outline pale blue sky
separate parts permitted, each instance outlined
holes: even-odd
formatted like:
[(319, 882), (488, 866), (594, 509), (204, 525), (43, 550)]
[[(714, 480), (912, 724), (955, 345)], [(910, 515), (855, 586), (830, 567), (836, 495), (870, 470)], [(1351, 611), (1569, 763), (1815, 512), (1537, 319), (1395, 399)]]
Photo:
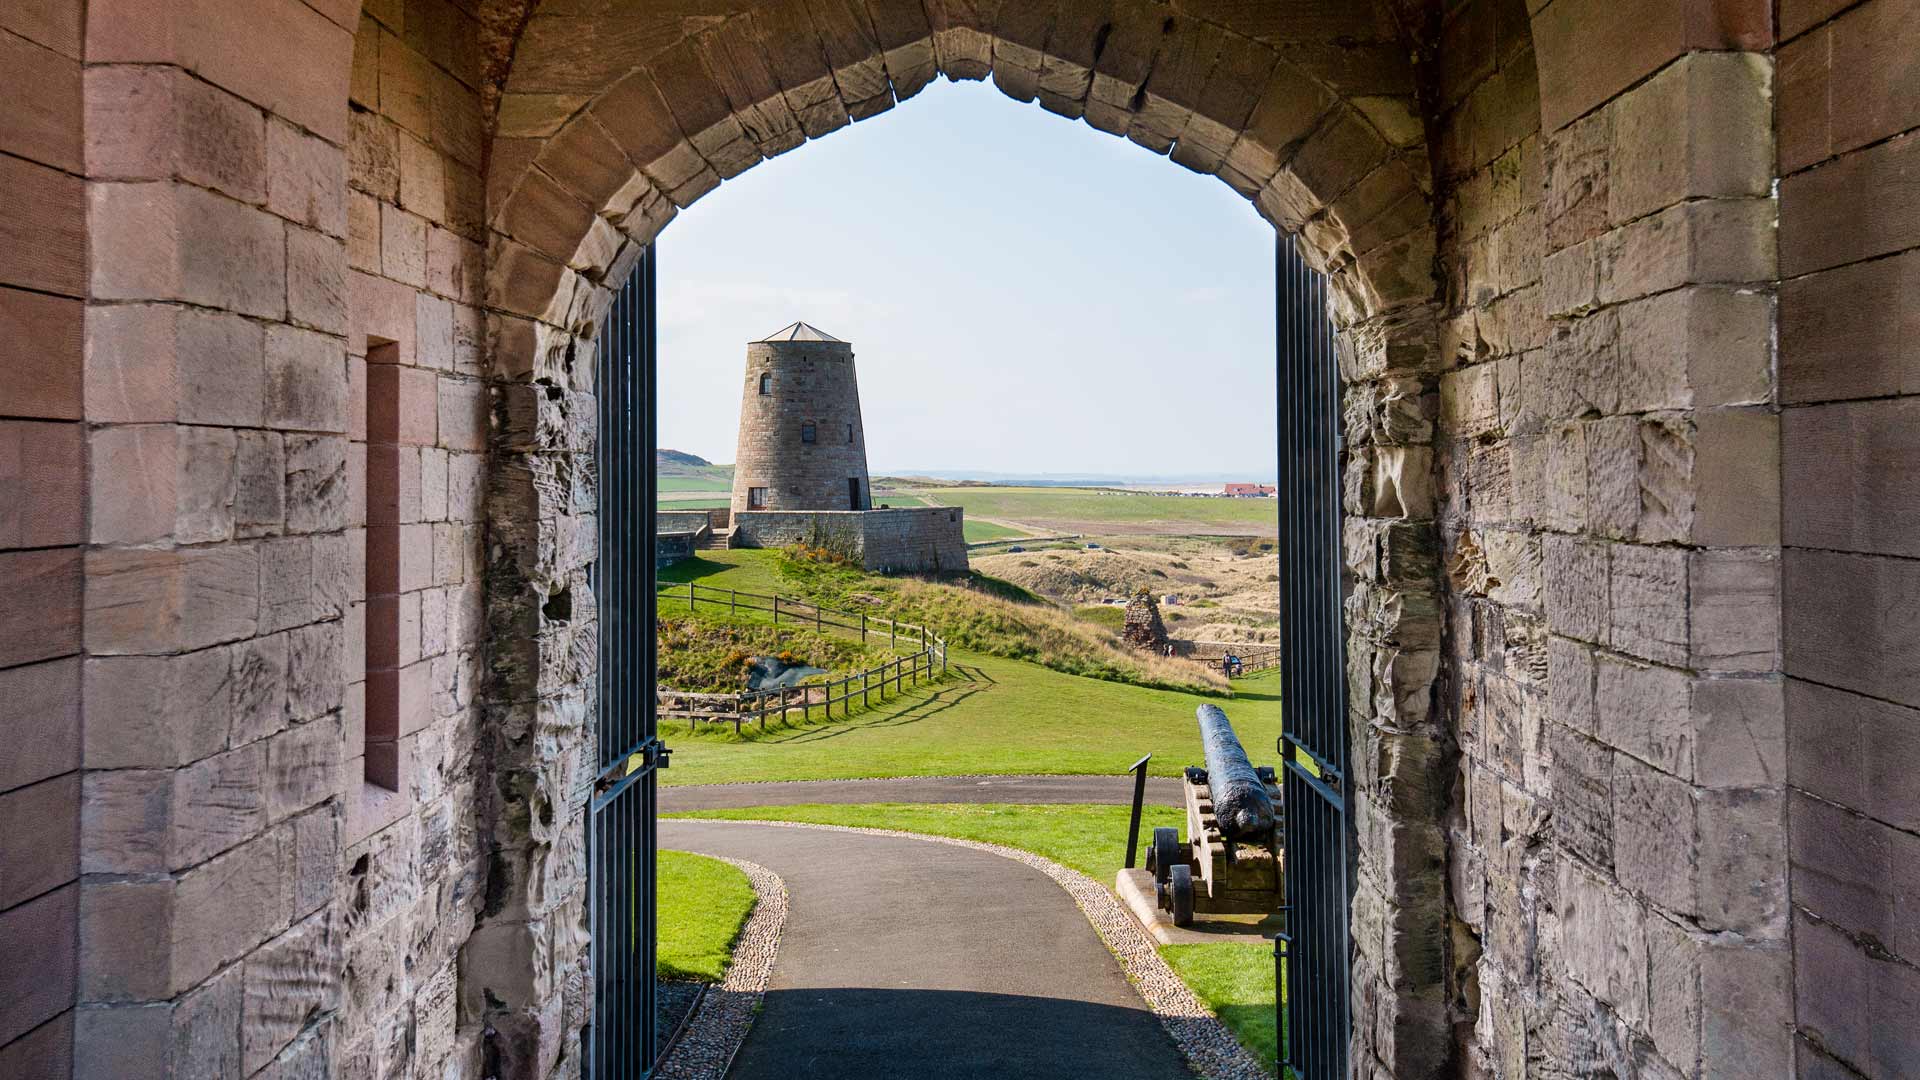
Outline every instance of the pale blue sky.
[(1274, 441), (1273, 231), (1236, 192), (1127, 141), (1007, 98), (989, 84), (940, 82), (889, 112), (813, 141), (723, 184), (670, 224), (660, 238), (661, 445), (732, 462), (745, 344), (800, 318), (855, 344), (871, 467), (878, 473), (928, 469), (1145, 475), (1271, 473)]

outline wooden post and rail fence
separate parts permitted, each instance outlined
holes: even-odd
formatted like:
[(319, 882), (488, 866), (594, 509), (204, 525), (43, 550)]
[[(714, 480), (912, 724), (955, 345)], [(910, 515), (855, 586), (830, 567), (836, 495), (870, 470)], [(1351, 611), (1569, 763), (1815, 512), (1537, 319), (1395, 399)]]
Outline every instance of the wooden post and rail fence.
[(856, 698), (862, 708), (870, 707), (876, 696), (883, 702), (922, 682), (948, 671), (947, 642), (926, 627), (772, 595), (688, 583), (659, 585), (658, 598), (662, 601), (685, 601), (692, 612), (703, 604), (737, 614), (742, 611), (769, 612), (776, 627), (784, 620), (804, 624), (821, 633), (833, 630), (858, 634), (863, 645), (885, 629), (891, 651), (898, 653), (902, 639), (919, 647), (915, 652), (874, 667), (820, 683), (727, 693), (696, 693), (662, 687), (657, 690), (658, 717), (686, 719), (696, 726), (703, 721), (733, 724), (736, 734), (746, 722), (757, 722), (763, 732), (769, 718), (784, 719), (793, 711), (801, 711), (803, 719), (811, 719), (813, 708), (821, 708), (830, 720), (838, 704), (841, 716), (850, 716)]

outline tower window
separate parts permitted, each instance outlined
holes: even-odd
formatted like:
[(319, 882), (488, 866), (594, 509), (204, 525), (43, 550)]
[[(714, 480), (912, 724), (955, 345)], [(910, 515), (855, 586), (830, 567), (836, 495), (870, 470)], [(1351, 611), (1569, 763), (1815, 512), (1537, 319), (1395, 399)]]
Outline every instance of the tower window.
[(810, 422), (802, 425), (801, 434), (801, 440), (803, 444), (814, 444), (816, 441), (816, 426)]
[(750, 487), (748, 491), (748, 503), (749, 509), (763, 509), (767, 503), (767, 487)]
[(771, 390), (771, 373), (762, 373), (759, 379), (759, 394), (764, 395), (770, 394)]
[(854, 426), (850, 423), (846, 425), (846, 441), (850, 446), (854, 441)]

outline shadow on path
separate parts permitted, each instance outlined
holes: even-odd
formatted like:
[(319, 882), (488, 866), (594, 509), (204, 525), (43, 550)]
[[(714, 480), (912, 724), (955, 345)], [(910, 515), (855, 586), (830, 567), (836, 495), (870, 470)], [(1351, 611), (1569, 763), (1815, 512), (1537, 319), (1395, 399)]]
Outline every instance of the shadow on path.
[(1168, 1069), (1166, 1036), (1158, 1024), (1135, 1010), (1084, 1001), (1010, 994), (928, 989), (810, 988), (768, 992), (760, 1015), (728, 1076), (730, 1080), (790, 1080), (794, 1078), (899, 1078), (903, 1080), (943, 1080), (965, 1078), (1057, 1078), (1062, 1079), (1191, 1077), (1185, 1068)]

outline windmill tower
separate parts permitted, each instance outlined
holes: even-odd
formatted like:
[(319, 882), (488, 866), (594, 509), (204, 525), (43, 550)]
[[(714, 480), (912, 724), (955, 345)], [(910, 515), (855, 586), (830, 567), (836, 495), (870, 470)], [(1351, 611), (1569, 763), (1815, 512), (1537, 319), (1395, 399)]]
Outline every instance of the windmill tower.
[(871, 494), (852, 345), (803, 322), (796, 322), (765, 338), (748, 344), (731, 503), (733, 513), (754, 510), (871, 510)]

